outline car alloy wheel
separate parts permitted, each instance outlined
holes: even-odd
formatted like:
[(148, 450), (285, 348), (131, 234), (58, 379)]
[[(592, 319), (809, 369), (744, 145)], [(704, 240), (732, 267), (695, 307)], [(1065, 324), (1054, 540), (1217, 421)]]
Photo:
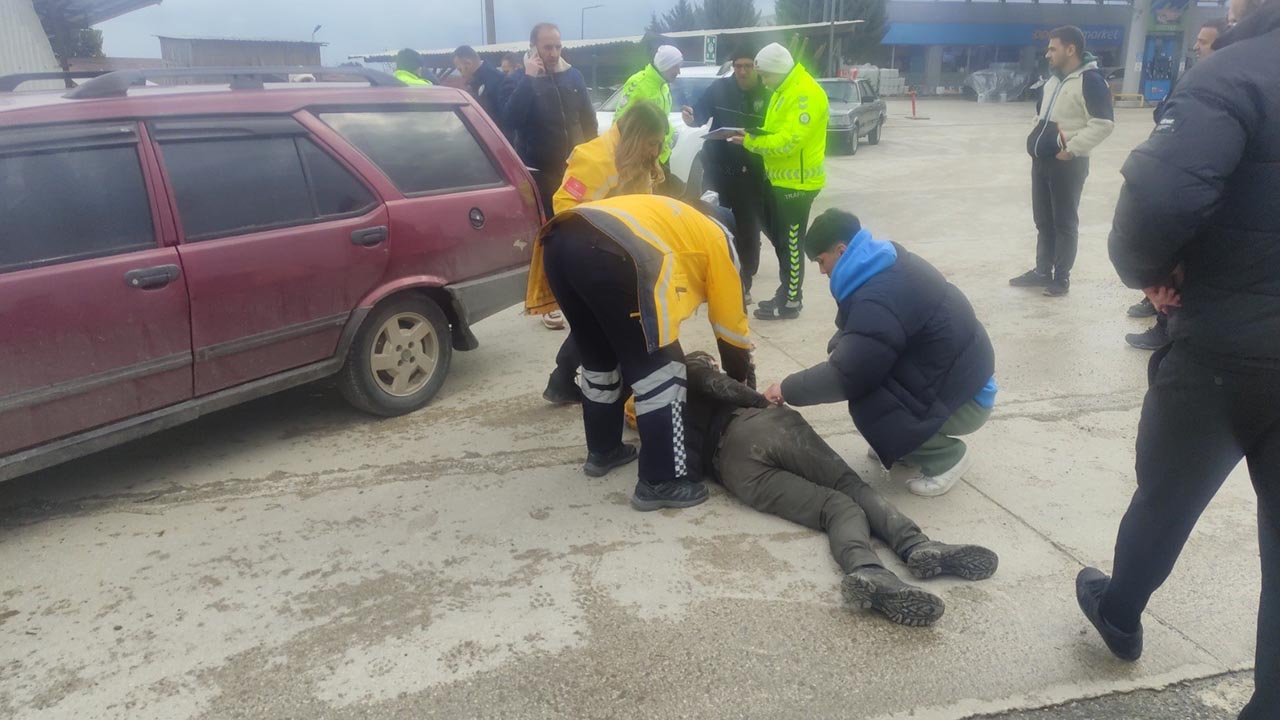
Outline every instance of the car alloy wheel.
[(414, 312), (401, 312), (388, 318), (379, 329), (370, 349), (370, 367), (373, 379), (379, 388), (388, 394), (397, 397), (411, 396), (421, 390), (434, 375), (440, 355), (440, 338), (426, 317)]

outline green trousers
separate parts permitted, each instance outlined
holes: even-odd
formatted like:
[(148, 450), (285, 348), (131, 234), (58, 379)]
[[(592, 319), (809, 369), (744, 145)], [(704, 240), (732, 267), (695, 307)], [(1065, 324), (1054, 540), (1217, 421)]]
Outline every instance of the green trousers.
[(802, 289), (805, 272), (804, 239), (809, 222), (811, 208), (820, 191), (804, 191), (773, 187), (771, 208), (773, 231), (770, 238), (774, 245), (779, 263), (780, 285), (774, 297), (789, 302), (802, 302)]
[(986, 423), (992, 413), (992, 409), (984, 407), (972, 399), (960, 408), (947, 420), (936, 434), (899, 462), (917, 465), (925, 476), (934, 477), (951, 469), (959, 463), (966, 451), (966, 444), (955, 437), (974, 433)]

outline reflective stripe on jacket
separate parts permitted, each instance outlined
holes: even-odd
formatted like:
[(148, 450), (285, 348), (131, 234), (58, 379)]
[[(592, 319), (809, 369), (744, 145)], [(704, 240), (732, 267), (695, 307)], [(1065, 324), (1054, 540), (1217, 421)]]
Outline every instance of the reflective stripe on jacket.
[(531, 314), (544, 314), (558, 307), (546, 277), (543, 261), (543, 240), (557, 224), (576, 214), (615, 242), (636, 263), (641, 321), (650, 353), (677, 341), (681, 323), (706, 302), (713, 331), (718, 340), (742, 350), (750, 349), (749, 331), (737, 261), (729, 231), (691, 206), (660, 195), (627, 195), (576, 206), (558, 215), (542, 229), (534, 245), (525, 309)]
[(747, 149), (762, 156), (764, 160), (766, 176), (775, 187), (809, 191), (822, 189), (825, 185), (825, 153), (829, 114), (829, 102), (824, 90), (801, 65), (797, 64), (773, 93), (761, 134), (748, 134), (743, 144)]

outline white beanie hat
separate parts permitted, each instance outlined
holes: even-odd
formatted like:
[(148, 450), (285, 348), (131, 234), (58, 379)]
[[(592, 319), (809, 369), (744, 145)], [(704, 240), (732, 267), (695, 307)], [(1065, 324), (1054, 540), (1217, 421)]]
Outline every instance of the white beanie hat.
[(789, 73), (795, 67), (795, 62), (790, 52), (783, 46), (775, 42), (767, 45), (759, 51), (755, 59), (756, 66), (759, 71), (768, 73), (783, 74)]
[(657, 50), (653, 59), (653, 64), (658, 71), (664, 73), (672, 69), (680, 66), (683, 62), (683, 55), (679, 49), (670, 45), (662, 45)]

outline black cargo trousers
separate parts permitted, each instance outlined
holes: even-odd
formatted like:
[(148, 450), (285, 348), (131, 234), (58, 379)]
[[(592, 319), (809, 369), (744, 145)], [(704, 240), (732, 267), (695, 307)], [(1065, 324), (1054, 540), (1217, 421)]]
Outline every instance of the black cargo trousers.
[(677, 341), (650, 354), (640, 319), (638, 277), (634, 261), (621, 247), (585, 220), (575, 217), (557, 223), (543, 239), (545, 271), (553, 294), (573, 329), (572, 339), (581, 355), (584, 428), (589, 453), (600, 455), (615, 451), (622, 442), (625, 398), (634, 393), (641, 447), (639, 457), (639, 481), (652, 485), (688, 479), (687, 457), (684, 442), (684, 409), (687, 398), (687, 373), (682, 349)]
[(1249, 369), (1195, 355), (1175, 345), (1152, 356), (1151, 384), (1142, 409), (1137, 441), (1137, 490), (1122, 520), (1116, 544), (1112, 579), (1102, 599), (1102, 616), (1122, 630), (1135, 628), (1152, 594), (1165, 582), (1200, 515), (1241, 459), (1246, 460), (1258, 501), (1258, 527), (1263, 579), (1258, 620), (1254, 698), (1239, 717), (1243, 720), (1280, 719), (1280, 463), (1280, 370)]
[(713, 464), (718, 480), (729, 492), (753, 508), (827, 533), (832, 554), (845, 574), (863, 566), (884, 566), (871, 547), (872, 535), (884, 541), (903, 562), (913, 548), (929, 539), (914, 522), (901, 513), (876, 490), (864, 482), (797, 412), (787, 407), (763, 408), (737, 409), (723, 433)]

